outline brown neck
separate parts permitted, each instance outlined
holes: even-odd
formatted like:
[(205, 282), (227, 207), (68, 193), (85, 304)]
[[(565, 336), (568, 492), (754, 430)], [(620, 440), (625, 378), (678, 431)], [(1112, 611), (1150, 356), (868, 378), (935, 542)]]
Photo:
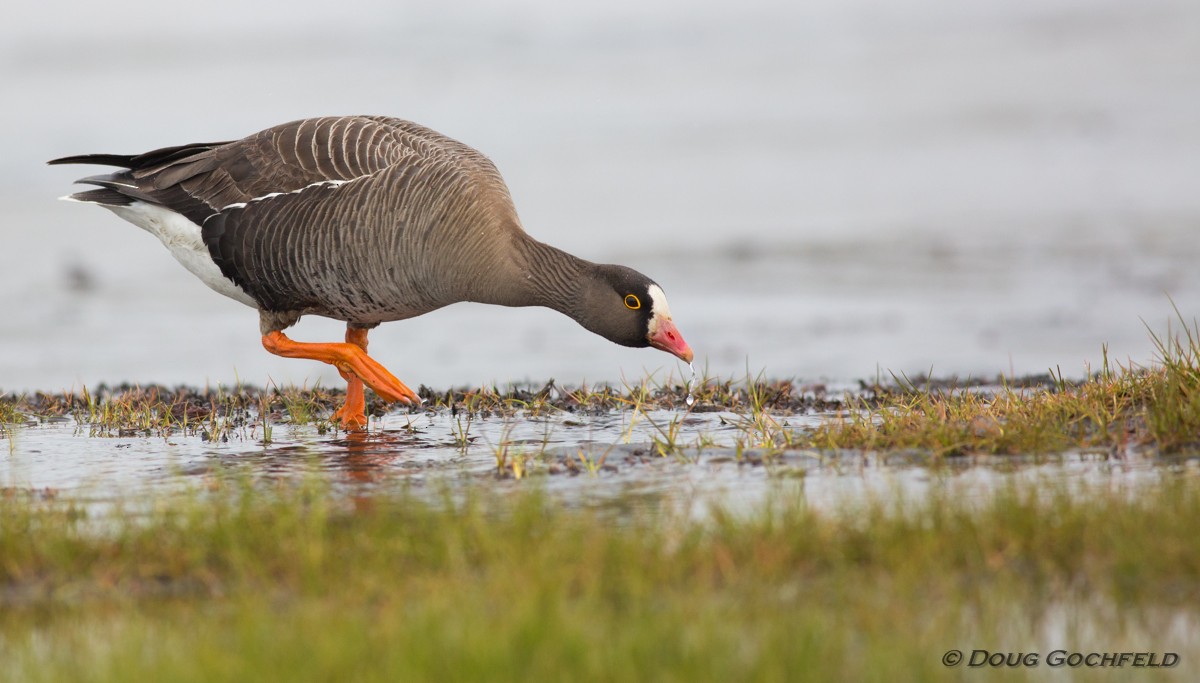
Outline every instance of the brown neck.
[(505, 259), (511, 266), (509, 272), (484, 275), (473, 301), (509, 306), (545, 306), (575, 318), (580, 298), (580, 289), (594, 268), (594, 264), (534, 239), (522, 231), (512, 233), (511, 259)]

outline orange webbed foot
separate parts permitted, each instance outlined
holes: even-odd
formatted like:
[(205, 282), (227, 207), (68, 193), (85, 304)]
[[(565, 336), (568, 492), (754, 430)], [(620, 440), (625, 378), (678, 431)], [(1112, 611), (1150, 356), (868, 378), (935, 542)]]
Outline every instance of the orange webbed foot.
[[(344, 377), (355, 376), (372, 389), (383, 399), (390, 402), (399, 402), (418, 406), (421, 402), (419, 397), (378, 362), (367, 355), (363, 348), (356, 343), (313, 343), (295, 342), (278, 330), (262, 336), (263, 347), (271, 353), (285, 357), (313, 359), (334, 365)], [(349, 405), (352, 382), (348, 379), (347, 401)], [(352, 332), (366, 332), (353, 329), (346, 334), (349, 339)], [(346, 413), (343, 409), (342, 414), (343, 421)]]

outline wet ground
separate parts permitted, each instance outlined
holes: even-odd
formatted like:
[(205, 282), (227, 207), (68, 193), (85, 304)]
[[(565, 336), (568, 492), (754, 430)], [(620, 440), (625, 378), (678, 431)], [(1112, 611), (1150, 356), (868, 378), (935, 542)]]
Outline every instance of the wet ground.
[[(351, 499), (380, 488), (406, 487), (436, 496), (459, 487), (481, 482), (498, 489), (538, 486), (568, 504), (644, 501), (703, 514), (713, 502), (731, 509), (759, 510), (773, 499), (795, 500), (797, 493), (812, 505), (845, 507), (875, 496), (919, 498), (932, 487), (950, 487), (962, 496), (982, 496), (1015, 477), (1040, 477), (1139, 489), (1156, 485), (1166, 473), (1200, 470), (1200, 457), (1162, 458), (1132, 450), (1071, 452), (1049, 456), (935, 457), (926, 452), (822, 451), (747, 440), (749, 411), (742, 397), (724, 406), (700, 401), (687, 411), (680, 386), (654, 392), (638, 412), (621, 407), (622, 393), (598, 388), (585, 393), (547, 385), (516, 390), (475, 410), (462, 409), (473, 394), (428, 395), (429, 410), (387, 411), (377, 403), (369, 433), (344, 433), (317, 417), (328, 414), (328, 405), (290, 405), (312, 423), (293, 424), (290, 412), (270, 403), (266, 393), (251, 390), (235, 399), (219, 399), (197, 392), (177, 392), (163, 404), (174, 406), (171, 428), (150, 419), (139, 428), (135, 409), (115, 423), (84, 408), (80, 398), (68, 402), (53, 396), (28, 397), (43, 412), (38, 418), (27, 412), (0, 437), (0, 488), (88, 500), (98, 504), (133, 493), (155, 495), (189, 487), (203, 487), (217, 478), (248, 477), (263, 482), (319, 475)], [(786, 431), (802, 432), (837, 414), (844, 406), (824, 388), (802, 388), (787, 382), (772, 382), (773, 393), (760, 395), (772, 420)], [(262, 421), (256, 405), (269, 406)], [(316, 403), (336, 404), (336, 394)]]

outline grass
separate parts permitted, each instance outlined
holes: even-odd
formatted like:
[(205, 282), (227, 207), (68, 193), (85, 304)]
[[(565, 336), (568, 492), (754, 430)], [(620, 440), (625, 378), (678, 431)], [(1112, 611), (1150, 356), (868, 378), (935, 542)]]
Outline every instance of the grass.
[(240, 386), (231, 391), (222, 387), (204, 388), (122, 385), (115, 387), (100, 385), (93, 390), (67, 391), (52, 393), (39, 392), (19, 395), (0, 393), (0, 423), (24, 421), (28, 419), (47, 421), (70, 416), (91, 437), (197, 435), (207, 439), (254, 438), (268, 428), (270, 422), (286, 422), (293, 425), (315, 425), (321, 433), (329, 429), (328, 415), (340, 401), (342, 394), (317, 388), (272, 387), (268, 389)]
[[(1013, 485), (984, 501), (966, 501), (937, 486), (926, 501), (877, 500), (836, 513), (819, 513), (796, 498), (783, 498), (747, 515), (715, 510), (703, 521), (619, 500), (613, 508), (567, 508), (524, 486), (505, 497), (479, 489), (442, 497), (394, 491), (346, 500), (319, 483), (257, 484), (222, 479), (189, 496), (127, 502), (99, 519), (73, 502), (9, 489), (0, 501), (0, 679), (29, 681), (222, 680), (720, 680), (895, 680), (899, 671), (912, 680), (958, 680), (964, 670), (941, 665), (946, 649), (1176, 651), (1190, 664), (1200, 657), (1195, 631), (1182, 640), (1159, 629), (1169, 619), (1200, 620), (1200, 479), (1164, 473), (1153, 497), (1102, 486), (1073, 492), (1049, 483)], [(972, 680), (1045, 675), (1043, 670), (969, 670)]]
[(1051, 453), (1079, 449), (1120, 456), (1133, 447), (1164, 454), (1196, 452), (1200, 447), (1200, 329), (1181, 320), (1181, 331), (1160, 336), (1150, 333), (1157, 348), (1157, 359), (1147, 367), (1110, 363), (1106, 349), (1101, 369), (1082, 382), (1067, 382), (1060, 372), (1050, 376), (1048, 386), (1034, 389), (1005, 385), (998, 390), (980, 391), (931, 383), (921, 386), (901, 376), (893, 387), (877, 387), (870, 396), (849, 397), (846, 411), (798, 440), (803, 446), (832, 449), (857, 448), (873, 450), (924, 449), (938, 455)]
[[(767, 680), (1042, 680), (1051, 669), (946, 668), (940, 658), (947, 651), (1178, 651), (1184, 664), (1173, 670), (1137, 670), (1138, 676), (1184, 680), (1200, 657), (1200, 476), (1187, 465), (1161, 467), (1142, 485), (1011, 478), (994, 494), (962, 498), (947, 468), (930, 468), (930, 492), (912, 500), (900, 491), (819, 511), (788, 486), (759, 508), (737, 513), (713, 507), (701, 520), (631, 496), (591, 507), (549, 498), (530, 474), (554, 471), (543, 459), (558, 417), (620, 414), (608, 436), (619, 443), (647, 439), (650, 453), (687, 462), (695, 451), (722, 445), (769, 456), (799, 449), (914, 449), (937, 456), (1046, 453), (1082, 449), (1120, 457), (1132, 450), (1166, 454), (1200, 451), (1200, 332), (1194, 323), (1156, 336), (1157, 359), (1146, 367), (1105, 362), (1081, 382), (1053, 375), (992, 383), (894, 379), (836, 398), (789, 380), (699, 378), (690, 408), (682, 380), (573, 387), (548, 384), (419, 392), (458, 450), (490, 448), (498, 472), (519, 482), (497, 491), (469, 481), (440, 494), (428, 483), (335, 491), (320, 479), (212, 476), (200, 490), (88, 506), (48, 490), (0, 489), (0, 680), (42, 681), (189, 680)], [(55, 394), (0, 395), (0, 434), (12, 448), (25, 423), (71, 418), (86, 438), (191, 436), (271, 441), (273, 424), (325, 429), (342, 392), (317, 388), (178, 388), (126, 386)], [(569, 455), (566, 469), (599, 477), (610, 467), (603, 445)], [(514, 425), (533, 417), (546, 425), (542, 440), (513, 438)], [(1127, 669), (1070, 671), (1096, 680), (1126, 680)], [(719, 430), (696, 432), (699, 414), (720, 411)], [(794, 419), (824, 415), (818, 427), (799, 428)]]
[[(748, 376), (740, 380), (703, 377), (694, 391), (698, 401), (685, 409), (683, 384), (604, 386), (535, 391), (519, 386), (434, 393), (425, 413), (450, 415), (450, 437), (463, 453), (476, 445), (476, 421), (497, 418), (508, 422), (576, 413), (588, 415), (621, 414), (623, 442), (635, 440), (635, 426), (649, 427), (652, 450), (663, 457), (720, 446), (761, 450), (768, 456), (794, 449), (921, 450), (940, 457), (972, 454), (1025, 455), (1081, 450), (1119, 456), (1132, 448), (1163, 454), (1196, 452), (1200, 445), (1200, 341), (1193, 327), (1181, 342), (1177, 336), (1160, 339), (1160, 358), (1149, 367), (1115, 365), (1105, 361), (1100, 371), (1076, 383), (1057, 375), (1013, 380), (1000, 377), (993, 385), (898, 378), (890, 385), (873, 384), (839, 398), (799, 390), (796, 382)], [(215, 440), (238, 438), (272, 442), (273, 425), (312, 426), (320, 435), (339, 428), (329, 418), (344, 397), (340, 390), (242, 387), (237, 391), (155, 387), (100, 388), (92, 392), (0, 396), (0, 438), (16, 431), (11, 425), (70, 417), (91, 437), (166, 437), (179, 434)], [(721, 411), (720, 423), (732, 428), (733, 440), (689, 427), (690, 414)], [(815, 413), (825, 416), (819, 426), (804, 429), (790, 425), (792, 416)], [(373, 398), (372, 413), (385, 413), (385, 406)], [(508, 468), (501, 451), (497, 451), (499, 469)]]

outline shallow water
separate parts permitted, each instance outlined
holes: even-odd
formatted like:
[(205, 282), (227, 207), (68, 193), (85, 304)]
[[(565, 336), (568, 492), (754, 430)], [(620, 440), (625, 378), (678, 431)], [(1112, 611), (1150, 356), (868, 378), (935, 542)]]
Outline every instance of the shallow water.
[[(636, 266), (665, 286), (678, 326), (710, 375), (753, 373), (850, 381), (884, 372), (954, 374), (1038, 373), (1059, 365), (1071, 377), (1100, 362), (1105, 343), (1114, 358), (1148, 362), (1154, 351), (1141, 321), (1160, 331), (1172, 314), (1170, 295), (1188, 319), (1200, 312), (1200, 196), (1194, 181), (1200, 174), (1200, 5), (1186, 0), (1139, 3), (1028, 0), (972, 6), (938, 0), (785, 3), (755, 0), (737, 6), (664, 1), (574, 5), (526, 0), (500, 11), (484, 2), (425, 7), (357, 0), (332, 13), (326, 3), (235, 5), (229, 0), (167, 12), (154, 2), (135, 3), (117, 19), (80, 0), (53, 5), (25, 4), (0, 29), (0, 75), (13, 105), (0, 110), (0, 127), (9, 131), (0, 165), (0, 390), (53, 390), (105, 382), (337, 384), (336, 372), (318, 364), (273, 358), (260, 349), (254, 312), (210, 292), (175, 263), (156, 241), (101, 209), (52, 201), (94, 169), (42, 166), (52, 156), (93, 151), (133, 151), (194, 140), (236, 138), (273, 123), (319, 113), (379, 112), (418, 120), (480, 148), (497, 160), (530, 233), (588, 258)], [(551, 311), (460, 305), (372, 332), (372, 351), (410, 385), (441, 386), (554, 378), (572, 384), (686, 370), (663, 353), (614, 347)], [(305, 320), (294, 333), (297, 340), (341, 339), (342, 328), (331, 321)], [(154, 96), (113, 85), (131, 70)], [(105, 25), (136, 40), (101, 39)], [(212, 17), (241, 16), (240, 29)]]
[[(1135, 452), (1119, 454), (1076, 453), (1037, 459), (1007, 457), (934, 460), (921, 453), (820, 452), (807, 450), (736, 449), (738, 417), (731, 413), (682, 414), (659, 409), (631, 421), (627, 413), (472, 419), (441, 413), (391, 414), (373, 422), (370, 434), (319, 433), (315, 426), (274, 425), (269, 443), (258, 428), (242, 428), (217, 441), (196, 435), (97, 437), (70, 418), (16, 428), (0, 445), (10, 451), (0, 459), (0, 487), (40, 490), (99, 504), (133, 495), (155, 495), (203, 485), (215, 478), (249, 476), (255, 480), (297, 479), (317, 472), (348, 498), (368, 495), (376, 489), (403, 486), (433, 494), (483, 481), (498, 489), (538, 486), (568, 504), (635, 503), (639, 500), (704, 516), (714, 503), (730, 511), (758, 512), (773, 501), (802, 499), (812, 507), (843, 510), (876, 499), (920, 500), (931, 487), (951, 487), (961, 497), (984, 497), (1014, 478), (1053, 480), (1144, 490), (1176, 470), (1200, 474), (1200, 457), (1174, 460), (1141, 457)], [(676, 450), (662, 456), (655, 444), (674, 419), (680, 421)], [(813, 427), (823, 415), (781, 417), (792, 428)], [(519, 461), (522, 478), (513, 476)]]
[[(255, 312), (207, 291), (146, 235), (99, 209), (52, 201), (92, 169), (42, 166), (50, 157), (87, 152), (130, 152), (190, 141), (235, 138), (283, 120), (332, 113), (386, 113), (416, 120), (480, 148), (498, 162), (529, 232), (584, 257), (636, 266), (664, 285), (677, 323), (708, 376), (755, 374), (846, 383), (889, 373), (988, 376), (1061, 370), (1078, 377), (1104, 357), (1150, 363), (1155, 351), (1144, 324), (1161, 333), (1174, 314), (1170, 297), (1188, 320), (1200, 313), (1200, 191), (1199, 5), (1191, 0), (960, 3), (943, 0), (824, 0), (802, 3), (619, 2), (587, 5), (525, 0), (498, 8), (482, 1), (429, 6), (361, 0), (340, 4), (211, 2), (182, 8), (136, 1), (118, 15), (92, 2), (19, 4), (0, 26), (0, 79), (7, 92), (0, 127), (7, 132), (0, 167), (0, 391), (47, 390), (120, 383), (341, 385), (335, 371), (319, 364), (275, 358), (260, 349)], [(379, 435), (359, 442), (279, 426), (274, 441), (76, 437), (71, 423), (20, 428), (0, 466), (2, 484), (105, 491), (170, 482), (249, 462), (286, 475), (313, 458), (350, 487), (398, 478), (422, 482), (429, 472), (487, 478), (494, 457), (484, 445), (455, 449), (450, 425), (435, 418), (413, 435), (392, 415)], [(488, 384), (555, 378), (565, 384), (686, 376), (687, 369), (663, 353), (614, 347), (552, 311), (459, 305), (372, 332), (372, 354), (413, 387)], [(860, 467), (853, 478), (823, 464), (792, 478), (758, 467), (703, 458), (698, 465), (655, 461), (585, 475), (546, 475), (552, 485), (582, 496), (622, 489), (719, 490), (753, 499), (781, 481), (818, 498), (825, 490), (931, 478), (925, 469)], [(588, 439), (623, 444), (619, 424), (555, 425), (552, 448), (571, 449)], [(295, 328), (299, 340), (340, 340), (341, 325), (313, 318)], [(1125, 465), (1079, 461), (1082, 470), (1123, 480)], [(477, 422), (472, 433), (498, 444), (504, 425)], [(522, 439), (537, 440), (544, 423), (514, 426)], [(650, 435), (639, 425), (630, 440), (644, 444)]]

